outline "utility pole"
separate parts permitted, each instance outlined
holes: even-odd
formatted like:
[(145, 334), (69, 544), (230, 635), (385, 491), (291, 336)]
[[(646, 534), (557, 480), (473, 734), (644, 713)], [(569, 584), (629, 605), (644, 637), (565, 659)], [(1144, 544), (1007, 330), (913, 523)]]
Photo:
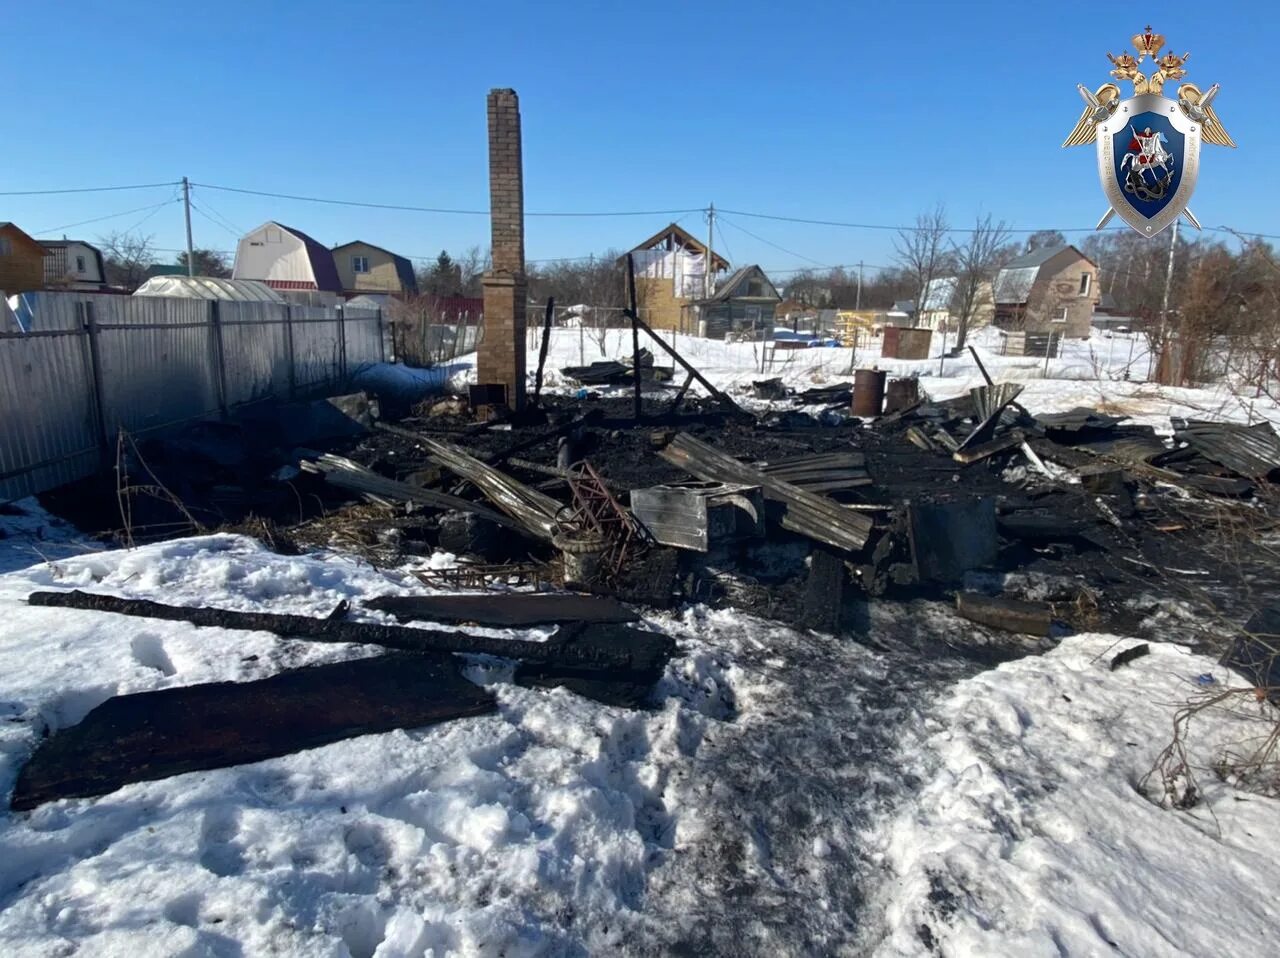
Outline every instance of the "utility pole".
[(855, 310), (861, 310), (861, 300), (863, 281), (863, 263), (861, 260), (858, 265), (858, 277)]
[(187, 262), (187, 277), (194, 277), (194, 266), (190, 195), (190, 184), (187, 176), (182, 177), (183, 196), (185, 215)]
[(704, 299), (710, 298), (712, 291), (713, 251), (714, 220), (715, 214), (713, 201), (708, 207), (708, 226), (707, 259), (704, 275)]
[(1161, 311), (1161, 330), (1159, 340), (1160, 355), (1156, 359), (1156, 378), (1160, 380), (1161, 366), (1165, 356), (1172, 358), (1172, 353), (1167, 347), (1168, 325), (1168, 314), (1178, 230), (1179, 219), (1175, 219), (1173, 225)]

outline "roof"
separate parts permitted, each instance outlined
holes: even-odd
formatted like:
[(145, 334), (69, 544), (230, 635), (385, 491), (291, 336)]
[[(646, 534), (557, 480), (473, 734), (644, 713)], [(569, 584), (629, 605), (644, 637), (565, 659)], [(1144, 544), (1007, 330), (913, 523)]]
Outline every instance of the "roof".
[(36, 248), (44, 252), (44, 245), (32, 237), (14, 223), (7, 221), (0, 221), (0, 230), (8, 229), (16, 233), (19, 239)]
[(309, 258), (317, 289), (340, 292), (342, 287), (331, 250), (300, 230), (288, 226), (277, 221), (273, 221), (277, 226), (293, 235), (303, 243)]
[(1006, 264), (999, 272), (993, 285), (993, 298), (996, 303), (1025, 303), (1042, 267), (1050, 260), (1064, 252), (1071, 251), (1084, 260), (1097, 266), (1077, 248), (1068, 244), (1057, 244), (1032, 250)]
[(923, 311), (939, 311), (949, 309), (955, 294), (958, 284), (958, 277), (940, 277), (930, 280), (926, 288), (924, 296)]
[[(716, 291), (711, 297), (696, 301), (703, 304), (728, 301), (732, 299), (756, 299), (781, 301), (781, 297), (778, 293), (776, 288), (761, 268), (755, 264), (742, 267), (719, 283)], [(734, 296), (733, 292), (743, 280), (756, 273), (768, 288), (768, 292), (756, 297)]]
[(899, 300), (894, 302), (889, 312), (896, 313), (910, 314), (916, 312), (916, 305), (914, 300)]
[[(654, 234), (631, 249), (632, 252), (651, 248), (670, 235), (675, 237), (681, 244), (705, 256), (708, 248), (689, 232), (672, 222), (666, 227)], [(730, 266), (729, 261), (713, 251), (712, 256), (712, 263), (715, 270), (728, 270)], [(619, 258), (618, 263), (625, 263), (625, 256)]]
[(249, 302), (263, 302), (284, 304), (284, 298), (264, 282), (255, 280), (160, 275), (146, 280), (132, 295), (148, 297), (155, 296), (190, 299)]
[(336, 254), (338, 251), (354, 245), (361, 245), (385, 254), (391, 258), (396, 269), (398, 279), (405, 292), (417, 293), (417, 281), (415, 272), (409, 259), (377, 245), (360, 240), (355, 240), (332, 248), (332, 252)]
[(156, 264), (149, 265), (146, 271), (145, 276), (149, 278), (160, 276), (187, 276), (187, 269), (186, 265), (174, 264)]

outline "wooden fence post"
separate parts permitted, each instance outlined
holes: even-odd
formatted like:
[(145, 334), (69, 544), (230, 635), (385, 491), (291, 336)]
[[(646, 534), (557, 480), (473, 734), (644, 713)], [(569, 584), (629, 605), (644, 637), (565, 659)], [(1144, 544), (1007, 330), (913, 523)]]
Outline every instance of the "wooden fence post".
[(283, 307), (285, 314), (286, 343), (288, 362), (288, 394), (290, 401), (296, 397), (296, 374), (295, 351), (292, 321), (292, 306), (286, 303)]
[(210, 358), (214, 368), (218, 402), (220, 414), (224, 420), (228, 415), (228, 405), (223, 337), (219, 300), (209, 300), (210, 344)]
[(75, 305), (77, 317), (87, 346), (88, 364), (92, 385), (92, 408), (91, 412), (99, 442), (101, 459), (104, 468), (110, 467), (112, 460), (111, 440), (107, 432), (107, 425), (99, 333), (93, 311), (93, 304), (89, 302), (77, 302)]
[(338, 323), (339, 367), (339, 375), (340, 381), (345, 389), (347, 378), (347, 357), (345, 312), (343, 306), (340, 304), (336, 306)]

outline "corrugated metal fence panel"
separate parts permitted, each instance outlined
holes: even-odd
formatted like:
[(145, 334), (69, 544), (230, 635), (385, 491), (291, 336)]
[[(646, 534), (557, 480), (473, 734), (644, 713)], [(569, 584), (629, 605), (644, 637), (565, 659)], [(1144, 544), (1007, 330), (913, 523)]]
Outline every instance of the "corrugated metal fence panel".
[(344, 308), (344, 328), (346, 340), (346, 351), (347, 367), (349, 372), (360, 366), (381, 362), (383, 358), (382, 334), (380, 322), (380, 311), (376, 309), (354, 308)]
[(274, 396), (287, 398), (290, 384), (290, 364), (288, 344), (287, 306), (262, 302), (237, 302), (225, 301), (218, 304), (228, 405), (233, 406)]
[(144, 297), (111, 297), (116, 301), (95, 303), (95, 320), (98, 325), (104, 419), (109, 436), (121, 428), (133, 433), (142, 433), (219, 412), (212, 322), (207, 301)]
[(291, 312), (295, 374), (297, 388), (302, 389), (338, 381), (341, 377), (340, 323), (334, 311), (326, 308), (294, 305), (289, 307)]
[[(155, 431), (219, 413), (218, 340), (210, 301), (72, 292), (37, 293), (32, 333), (0, 333), (0, 500), (17, 498), (88, 476), (100, 467), (101, 442), (111, 443), (119, 427), (136, 434)], [(260, 303), (220, 302), (217, 307), (221, 332), (226, 406), (274, 396), (288, 398), (290, 390), (290, 334), (292, 330), (294, 383), (299, 390), (340, 383), (344, 356), (340, 336), (346, 335), (346, 370), (383, 359), (382, 330), (377, 311), (351, 309), (341, 321), (335, 309)], [(98, 435), (90, 341), (83, 322), (91, 314), (96, 331), (105, 437)], [(469, 327), (464, 340), (471, 349), (479, 327)]]
[(84, 333), (70, 330), (0, 336), (0, 501), (19, 498), (90, 475), (99, 467), (99, 446), (93, 419), (92, 379)]

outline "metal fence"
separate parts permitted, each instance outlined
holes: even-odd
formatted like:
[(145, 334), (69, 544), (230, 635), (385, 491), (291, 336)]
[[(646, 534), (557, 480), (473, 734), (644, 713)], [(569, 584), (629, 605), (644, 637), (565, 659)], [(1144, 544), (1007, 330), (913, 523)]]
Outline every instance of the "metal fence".
[(381, 310), (71, 293), (44, 293), (29, 332), (0, 332), (0, 501), (18, 498), (88, 476), (111, 462), (119, 430), (142, 436), (206, 417), (224, 416), (236, 407), (268, 399), (287, 399), (319, 393), (341, 385), (359, 367), (386, 359)]

